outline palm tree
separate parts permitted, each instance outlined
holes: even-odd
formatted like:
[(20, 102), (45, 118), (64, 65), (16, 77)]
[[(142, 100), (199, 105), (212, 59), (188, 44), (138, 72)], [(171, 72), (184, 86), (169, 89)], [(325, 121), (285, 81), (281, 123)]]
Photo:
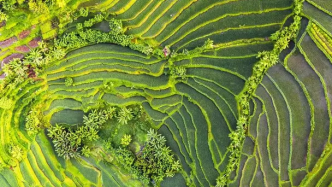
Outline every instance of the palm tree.
[(147, 134), (147, 136), (149, 140), (151, 139), (155, 139), (159, 136), (158, 135), (154, 130), (155, 129), (150, 129)]
[(131, 109), (126, 109), (128, 108), (124, 107), (123, 108), (122, 107), (118, 113), (118, 122), (121, 124), (127, 124), (133, 117)]
[(156, 148), (160, 148), (164, 146), (165, 146), (166, 141), (165, 137), (159, 134), (154, 140), (154, 143)]
[(52, 52), (52, 56), (56, 59), (58, 60), (63, 58), (66, 54), (65, 50), (61, 48), (54, 48)]
[(171, 167), (173, 171), (179, 171), (180, 167), (181, 169), (181, 163), (180, 165), (179, 160), (178, 160), (174, 162), (173, 163)]
[(92, 126), (92, 125), (94, 122), (93, 118), (91, 118), (87, 116), (84, 115), (83, 117), (83, 121), (84, 125), (88, 126)]
[(118, 116), (117, 119), (120, 124), (125, 125), (128, 123), (128, 122), (125, 116)]
[(88, 132), (89, 132), (87, 136), (88, 141), (95, 141), (95, 140), (99, 139), (98, 133), (99, 131), (97, 129), (93, 128), (88, 128)]
[(37, 65), (39, 66), (41, 62), (42, 58), (42, 54), (40, 50), (41, 49), (36, 49), (38, 48), (34, 49), (33, 49), (26, 58), (27, 59), (33, 62)]
[(90, 157), (91, 151), (89, 147), (85, 146), (83, 147), (81, 152), (83, 156), (88, 157)]
[(64, 127), (60, 126), (57, 124), (56, 125), (49, 128), (48, 131), (48, 136), (52, 138), (56, 138), (57, 137), (64, 131)]

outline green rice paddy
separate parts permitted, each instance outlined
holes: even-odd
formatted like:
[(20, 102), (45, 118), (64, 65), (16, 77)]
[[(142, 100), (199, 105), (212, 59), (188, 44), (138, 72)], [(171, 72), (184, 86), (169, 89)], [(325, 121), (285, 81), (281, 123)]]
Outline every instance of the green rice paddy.
[[(332, 3), (328, 0), (308, 0), (303, 2), (302, 19), (297, 36), (279, 56), (278, 63), (266, 71), (263, 78), (251, 96), (249, 102), (249, 116), (244, 139), (240, 146), (240, 152), (235, 169), (228, 172), (228, 165), (233, 162), (231, 155), (232, 140), (229, 135), (237, 130), (241, 112), (240, 97), (259, 60), (256, 56), (260, 51), (272, 51), (275, 43), (269, 36), (294, 22), (294, 0), (124, 0), (88, 1), (64, 0), (69, 9), (77, 10), (88, 7), (92, 14), (100, 12), (108, 13), (107, 19), (114, 18), (122, 21), (125, 34), (130, 34), (154, 48), (163, 49), (167, 46), (172, 52), (185, 53), (203, 45), (209, 39), (213, 40), (213, 48), (182, 58), (163, 58), (156, 55), (147, 55), (120, 45), (109, 43), (94, 43), (69, 51), (62, 59), (52, 62), (39, 77), (41, 79), (32, 83), (25, 81), (17, 86), (8, 88), (0, 97), (9, 97), (13, 102), (9, 109), (0, 107), (0, 164), (3, 168), (0, 174), (0, 186), (40, 186), (44, 187), (59, 186), (103, 186), (107, 187), (146, 186), (127, 171), (96, 157), (83, 157), (67, 160), (57, 156), (46, 130), (42, 130), (35, 136), (29, 135), (25, 128), (26, 118), (32, 103), (43, 104), (42, 112), (50, 125), (61, 124), (73, 125), (82, 124), (84, 115), (102, 103), (115, 106), (141, 105), (150, 118), (154, 128), (167, 139), (167, 144), (180, 162), (183, 169), (173, 177), (167, 177), (160, 183), (161, 187), (199, 187), (218, 186), (217, 179), (229, 172), (228, 186), (275, 187), (303, 186), (307, 187), (316, 186), (326, 187), (332, 185), (332, 34)], [(60, 39), (62, 34), (70, 31), (80, 19), (70, 23), (62, 22), (55, 28), (45, 26), (52, 16), (43, 19), (37, 18), (11, 34), (7, 30), (16, 27), (9, 24), (21, 24), (14, 13), (9, 15), (6, 26), (0, 28), (1, 40), (5, 40), (34, 25), (40, 30), (44, 40), (45, 33), (54, 31)], [(1, 48), (1, 60), (15, 52), (15, 46), (27, 44), (28, 40), (20, 40), (10, 46)], [(8, 148), (11, 144), (19, 145), (24, 152), (22, 160), (14, 159)], [(181, 77), (175, 77), (169, 74), (172, 66), (185, 67), (186, 73)], [(65, 84), (66, 77), (74, 81), (71, 87)], [(53, 17), (61, 16), (59, 10), (54, 10)], [(112, 89), (105, 89), (105, 83), (113, 84)], [(99, 30), (102, 26), (97, 24), (91, 28)]]

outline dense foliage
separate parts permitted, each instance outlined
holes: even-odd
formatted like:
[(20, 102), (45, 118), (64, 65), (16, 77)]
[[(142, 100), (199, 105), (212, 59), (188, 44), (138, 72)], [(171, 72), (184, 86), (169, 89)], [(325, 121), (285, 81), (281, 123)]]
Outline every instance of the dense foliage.
[[(141, 146), (139, 151), (134, 154), (129, 150), (121, 147), (117, 148), (109, 148), (114, 155), (115, 153), (115, 158), (121, 165), (144, 183), (148, 185), (150, 181), (152, 181), (159, 184), (165, 177), (173, 177), (175, 173), (179, 172), (181, 168), (179, 161), (175, 161), (174, 157), (171, 152), (168, 146), (166, 146), (166, 139), (162, 135), (158, 134), (152, 129), (149, 129), (147, 136), (147, 141)], [(122, 146), (128, 143), (123, 144), (121, 139)], [(124, 138), (128, 138), (125, 134)]]
[[(48, 128), (48, 135), (52, 140), (55, 150), (59, 157), (66, 159), (74, 158), (78, 159), (81, 155), (90, 158), (91, 152), (97, 145), (97, 140), (100, 139), (100, 132), (111, 128), (111, 136), (104, 144), (105, 149), (115, 158), (115, 160), (138, 179), (147, 185), (151, 180), (159, 183), (166, 177), (171, 177), (180, 170), (181, 166), (179, 161), (175, 161), (174, 157), (170, 149), (166, 145), (166, 138), (151, 129), (147, 132), (145, 130), (148, 126), (146, 128), (139, 126), (140, 129), (147, 133), (147, 141), (141, 141), (140, 150), (137, 152), (132, 152), (128, 147), (132, 140), (132, 135), (128, 134), (123, 135), (120, 142), (121, 146), (117, 147), (116, 138), (119, 129), (124, 128), (124, 125), (134, 125), (132, 124), (127, 124), (134, 119), (135, 119), (134, 123), (138, 123), (142, 124), (146, 120), (141, 110), (138, 106), (120, 107), (119, 108), (113, 107), (103, 110), (93, 110), (87, 115), (83, 115), (83, 124), (76, 127), (65, 127), (57, 124)], [(137, 134), (133, 134), (134, 138), (137, 142)], [(133, 108), (136, 112), (132, 112)]]

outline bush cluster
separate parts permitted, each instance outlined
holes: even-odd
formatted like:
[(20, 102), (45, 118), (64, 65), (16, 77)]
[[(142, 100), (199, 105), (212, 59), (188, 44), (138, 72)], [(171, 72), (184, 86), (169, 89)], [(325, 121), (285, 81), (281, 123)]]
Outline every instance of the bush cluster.
[(9, 63), (4, 65), (3, 70), (6, 76), (1, 85), (1, 90), (8, 86), (11, 88), (13, 88), (24, 81), (29, 78), (34, 78), (39, 76), (43, 71), (46, 66), (52, 61), (60, 59), (64, 57), (66, 53), (64, 49), (59, 48), (55, 47), (49, 48), (47, 46), (44, 42), (40, 42), (38, 47), (34, 49), (29, 53), (22, 59), (14, 59)]
[(74, 78), (68, 77), (65, 79), (65, 85), (68, 86), (72, 86), (74, 82), (73, 79)]
[[(88, 148), (84, 146), (86, 143), (95, 141), (95, 140), (99, 139), (98, 133), (100, 129), (105, 123), (109, 118), (110, 115), (108, 110), (102, 110), (98, 111), (94, 110), (87, 116), (83, 116), (83, 125), (75, 129), (73, 128), (66, 128), (57, 124), (53, 126), (48, 129), (48, 136), (51, 138), (58, 156), (62, 157), (65, 159), (76, 158), (80, 156), (81, 154), (85, 156), (89, 154)], [(82, 146), (84, 149), (83, 151)]]
[(178, 66), (172, 65), (170, 68), (170, 76), (175, 78), (176, 77), (180, 77), (182, 79), (186, 79), (186, 68), (183, 66)]
[(89, 13), (89, 9), (87, 8), (83, 8), (83, 7), (79, 9), (79, 16), (86, 17), (87, 17)]
[(4, 65), (3, 70), (4, 74), (5, 72), (6, 78), (3, 80), (2, 85), (2, 89), (6, 87), (6, 86), (10, 86), (12, 88), (16, 86), (18, 84), (23, 82), (28, 76), (27, 72), (28, 68), (28, 66), (23, 64), (25, 63), (19, 59), (14, 59), (9, 63)]
[(198, 55), (208, 50), (214, 49), (213, 40), (207, 39), (202, 46), (198, 47), (194, 48), (196, 49), (190, 50), (184, 49), (181, 53), (173, 52), (172, 51), (171, 55), (170, 61), (179, 61), (183, 59), (187, 59)]
[(67, 3), (66, 2), (65, 0), (48, 0), (44, 1), (40, 0), (2, 0), (0, 3), (2, 9), (8, 12), (10, 12), (14, 10), (16, 8), (29, 8), (30, 11), (37, 14), (48, 13), (50, 8), (52, 7), (59, 8), (57, 7), (61, 8), (65, 7)]
[(5, 109), (10, 109), (13, 105), (13, 100), (9, 98), (4, 96), (5, 97), (1, 97), (0, 100), (0, 108)]
[[(39, 76), (50, 62), (61, 59), (65, 56), (67, 52), (90, 44), (101, 43), (113, 43), (139, 51), (147, 55), (157, 55), (163, 58), (164, 56), (162, 50), (158, 48), (153, 49), (152, 47), (134, 38), (133, 35), (127, 35), (123, 33), (122, 22), (119, 20), (113, 19), (109, 20), (110, 32), (106, 33), (98, 30), (94, 30), (89, 27), (106, 19), (102, 14), (97, 14), (92, 18), (84, 22), (84, 24), (78, 23), (76, 31), (74, 31), (65, 34), (59, 38), (53, 40), (53, 47), (51, 47), (51, 42), (48, 43), (40, 42), (39, 47), (32, 50), (24, 59), (15, 59), (4, 66), (3, 71), (6, 75), (6, 77), (1, 83), (0, 90), (2, 90), (8, 86), (14, 88), (28, 78), (34, 78)], [(79, 13), (86, 17), (88, 13), (88, 9), (80, 9)]]
[(0, 22), (5, 21), (7, 21), (8, 17), (9, 16), (0, 10)]
[(44, 116), (42, 110), (43, 105), (42, 104), (38, 104), (34, 106), (33, 106), (29, 112), (25, 119), (25, 130), (27, 131), (28, 135), (35, 135), (40, 131), (47, 126), (48, 126), (48, 123), (45, 121)]
[(30, 10), (34, 13), (39, 14), (48, 13), (49, 11), (47, 4), (41, 1), (31, 0), (29, 0), (28, 5)]
[(121, 139), (121, 145), (125, 147), (129, 145), (130, 144), (132, 140), (131, 135), (129, 135), (125, 134)]
[(22, 5), (22, 4), (24, 0), (3, 0), (0, 2), (1, 8), (5, 11), (9, 12), (11, 11), (15, 8)]
[(102, 22), (104, 20), (104, 16), (102, 14), (98, 14), (94, 16), (95, 17), (84, 22), (83, 26), (87, 28), (90, 27), (92, 27), (94, 24)]
[[(87, 115), (83, 115), (83, 124), (77, 127), (66, 128), (63, 126), (57, 124), (53, 126), (48, 129), (48, 136), (51, 138), (58, 156), (62, 157), (66, 159), (75, 158), (79, 157), (81, 155), (86, 156), (90, 155), (90, 147), (86, 145), (100, 139), (98, 134), (102, 128), (103, 128), (107, 121), (115, 118), (117, 122), (121, 125), (125, 125), (131, 120), (136, 119), (141, 116), (141, 110), (137, 111), (138, 110), (133, 111), (133, 109), (129, 107), (108, 107), (108, 109), (102, 110), (93, 110)], [(121, 141), (124, 146), (129, 144), (131, 141), (131, 136), (126, 134)], [(31, 113), (32, 116), (35, 113)]]
[(114, 35), (118, 35), (124, 32), (123, 30), (123, 26), (122, 21), (114, 19), (115, 18), (111, 18), (109, 21), (109, 25), (110, 29), (111, 29), (110, 34)]
[(18, 145), (12, 143), (8, 146), (8, 150), (12, 158), (18, 161), (21, 161), (24, 157), (25, 151)]
[(152, 129), (150, 129), (147, 134), (147, 140), (144, 145), (139, 152), (135, 154), (129, 150), (121, 147), (117, 148), (108, 147), (115, 156), (116, 161), (122, 165), (125, 169), (132, 173), (134, 177), (142, 181), (143, 183), (148, 184), (151, 182), (159, 183), (166, 177), (173, 177), (175, 173), (179, 172), (181, 168), (181, 164), (177, 161), (175, 159), (170, 149), (166, 145), (166, 138)]
[(57, 48), (62, 48), (67, 50), (71, 50), (85, 46), (89, 44), (100, 43), (112, 43), (131, 48), (132, 49), (143, 53), (144, 54), (149, 55), (154, 54), (159, 56), (164, 57), (161, 49), (154, 49), (150, 46), (142, 42), (137, 42), (138, 40), (134, 40), (134, 35), (127, 35), (123, 33), (122, 22), (113, 18), (108, 21), (109, 22), (110, 32), (106, 33), (98, 30), (94, 30), (89, 27), (106, 19), (102, 14), (97, 14), (95, 17), (84, 22), (84, 24), (78, 23), (76, 27), (76, 31), (71, 32), (64, 35), (59, 39), (55, 39), (54, 43)]
[(161, 182), (164, 177), (170, 177), (174, 176), (174, 174), (180, 170), (180, 165), (179, 161), (175, 161), (170, 149), (166, 145), (166, 141), (165, 137), (160, 134), (156, 134), (158, 133), (152, 129), (148, 133), (148, 140), (145, 145), (141, 153), (138, 154), (134, 166), (138, 168), (142, 173), (143, 175), (148, 176), (153, 180), (157, 182)]

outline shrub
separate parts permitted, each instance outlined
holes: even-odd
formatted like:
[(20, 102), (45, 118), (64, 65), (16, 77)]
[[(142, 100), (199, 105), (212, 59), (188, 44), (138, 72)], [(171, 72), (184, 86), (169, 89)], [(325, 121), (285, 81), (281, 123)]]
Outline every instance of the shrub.
[(5, 82), (6, 84), (12, 86), (10, 87), (14, 87), (18, 84), (23, 82), (28, 76), (27, 72), (28, 68), (27, 66), (23, 64), (23, 62), (19, 59), (15, 58), (17, 59), (13, 59), (10, 63), (4, 65), (3, 70), (3, 71), (6, 75), (6, 79)]
[(85, 26), (83, 27), (91, 27), (95, 24), (103, 21), (104, 17), (102, 14), (98, 14), (94, 16), (95, 17), (90, 19), (86, 21), (85, 21), (83, 25)]
[(74, 78), (68, 77), (65, 79), (65, 85), (68, 86), (72, 86), (74, 82), (73, 79)]
[(112, 107), (107, 110), (99, 110), (101, 111), (94, 110), (90, 112), (88, 116), (83, 115), (83, 125), (75, 129), (73, 128), (66, 128), (61, 126), (57, 124), (55, 126), (51, 126), (48, 130), (48, 136), (51, 138), (58, 156), (65, 158), (65, 159), (76, 158), (81, 154), (87, 157), (90, 155), (90, 149), (86, 145), (86, 143), (93, 142), (99, 139), (98, 133), (103, 124), (114, 114), (114, 110)]
[(18, 145), (12, 144), (9, 147), (9, 152), (13, 158), (19, 161), (21, 161), (23, 159), (24, 153), (23, 149)]
[(25, 122), (26, 120), (25, 128), (29, 135), (33, 135), (38, 133), (44, 126), (43, 119), (42, 120), (43, 116), (41, 110), (31, 110), (26, 117)]
[(0, 100), (0, 108), (5, 109), (10, 109), (13, 105), (13, 100), (9, 99), (10, 98), (3, 96), (5, 97), (1, 97)]
[(87, 17), (89, 13), (88, 8), (82, 8), (84, 7), (80, 8), (79, 12), (80, 16), (85, 17)]
[(125, 134), (122, 138), (121, 141), (121, 145), (125, 147), (129, 145), (132, 140), (131, 135), (129, 135)]
[(3, 9), (8, 11), (9, 12), (10, 12), (16, 8), (14, 4), (15, 4), (15, 1), (5, 1), (3, 2), (2, 3), (2, 7)]
[(170, 149), (166, 145), (166, 138), (156, 132), (152, 129), (150, 129), (147, 135), (148, 139), (145, 146), (140, 154), (138, 154), (137, 159), (133, 165), (138, 168), (142, 173), (143, 175), (147, 176), (158, 183), (162, 181), (164, 177), (172, 177), (175, 173), (180, 171), (181, 166), (179, 161), (175, 161)]
[(49, 11), (48, 7), (44, 2), (40, 1), (33, 0), (29, 0), (28, 5), (30, 10), (35, 13), (39, 14), (48, 13)]
[(38, 66), (41, 66), (45, 64), (43, 60), (43, 58), (42, 51), (38, 48), (36, 48), (32, 50), (31, 51), (28, 55), (27, 54), (26, 61), (27, 59), (26, 64), (34, 64)]
[(57, 152), (58, 156), (65, 158), (63, 159), (77, 158), (79, 155), (78, 151), (79, 149), (78, 137), (72, 132), (71, 131), (67, 131), (65, 128), (58, 125), (54, 126), (53, 126), (48, 129), (48, 136), (51, 138), (54, 145), (55, 151)]
[(82, 149), (82, 151), (81, 151), (83, 156), (88, 157), (90, 157), (91, 153), (91, 151), (89, 147), (88, 146), (84, 146)]
[(5, 13), (0, 10), (0, 21), (7, 21), (8, 17)]
[(187, 78), (186, 77), (186, 68), (183, 66), (171, 66), (170, 69), (170, 75), (173, 77), (181, 77), (183, 79)]
[(116, 113), (116, 108), (114, 107), (110, 107), (106, 110), (105, 114), (106, 114), (108, 119), (112, 119), (116, 114), (115, 111)]
[(123, 29), (122, 29), (123, 27), (122, 22), (121, 20), (117, 20), (113, 18), (109, 21), (109, 26), (111, 31), (110, 32), (111, 35), (117, 35), (123, 33)]
[(83, 29), (83, 24), (82, 23), (78, 23), (77, 25), (76, 23), (76, 28), (78, 31), (82, 31)]
[(67, 5), (66, 4), (65, 0), (56, 0), (56, 5), (57, 3), (58, 7), (63, 8)]
[(103, 88), (108, 91), (112, 91), (114, 88), (114, 83), (111, 81), (104, 81), (103, 84)]

